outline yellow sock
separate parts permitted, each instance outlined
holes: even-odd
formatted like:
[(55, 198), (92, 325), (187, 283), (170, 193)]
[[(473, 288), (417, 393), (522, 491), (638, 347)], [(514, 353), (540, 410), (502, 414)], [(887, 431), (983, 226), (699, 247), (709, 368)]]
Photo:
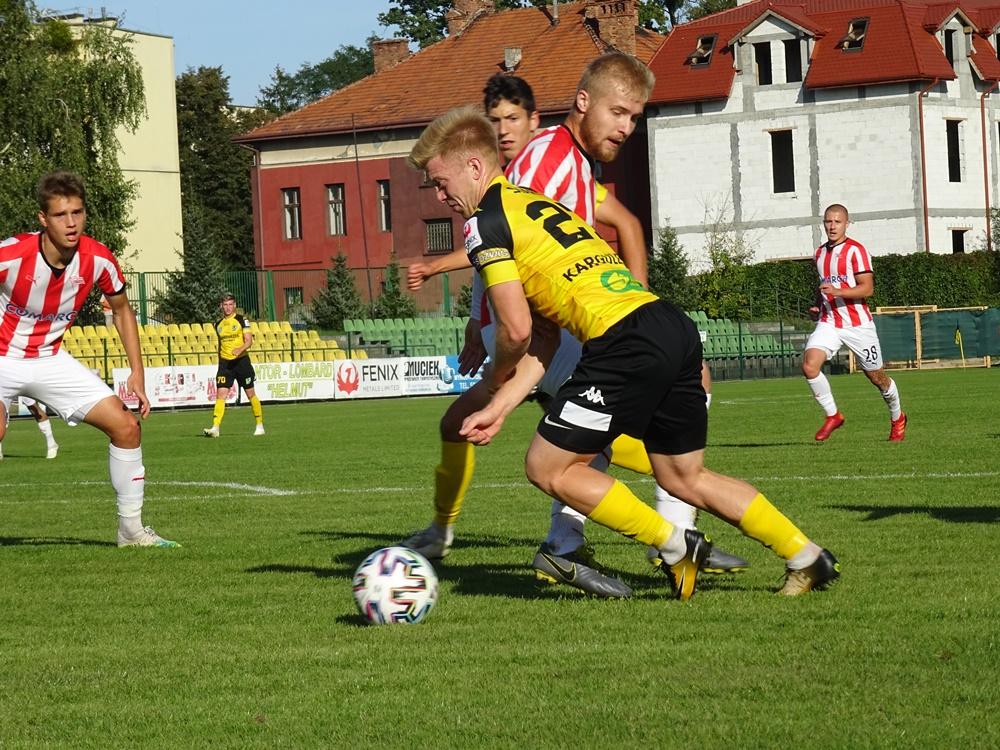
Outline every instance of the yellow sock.
[(258, 397), (255, 395), (250, 399), (251, 409), (257, 424), (262, 424), (263, 420), (261, 403)]
[(612, 450), (611, 463), (636, 472), (652, 476), (652, 468), (644, 445), (641, 441), (626, 435), (620, 435), (612, 444)]
[(223, 419), (225, 408), (225, 401), (221, 399), (217, 399), (213, 411), (213, 426), (218, 427)]
[(786, 517), (759, 492), (748, 507), (739, 523), (739, 527), (745, 535), (758, 541), (772, 549), (785, 560), (791, 559), (809, 543), (808, 538)]
[(611, 529), (645, 544), (659, 548), (667, 541), (673, 531), (674, 526), (664, 519), (651, 508), (642, 502), (621, 482), (615, 481), (608, 493), (587, 517), (592, 520)]
[(436, 467), (434, 504), (435, 508), (435, 522), (442, 526), (453, 525), (459, 514), (473, 473), (475, 462), (473, 444), (466, 442), (457, 443), (441, 441), (441, 463)]

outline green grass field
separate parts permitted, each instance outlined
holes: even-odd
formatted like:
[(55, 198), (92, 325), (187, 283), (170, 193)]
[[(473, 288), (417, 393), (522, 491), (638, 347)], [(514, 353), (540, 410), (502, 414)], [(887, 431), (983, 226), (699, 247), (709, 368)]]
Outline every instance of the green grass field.
[[(833, 590), (791, 600), (773, 596), (784, 570), (778, 558), (718, 520), (704, 516), (702, 526), (718, 543), (752, 561), (751, 570), (736, 576), (706, 577), (689, 604), (666, 599), (667, 581), (647, 567), (643, 548), (594, 525), (589, 534), (601, 560), (637, 589), (631, 601), (594, 601), (566, 588), (536, 586), (528, 565), (547, 527), (549, 502), (524, 481), (521, 460), (539, 413), (533, 405), (518, 410), (494, 445), (482, 449), (452, 554), (437, 567), (442, 586), (437, 607), (420, 626), (366, 627), (355, 612), (349, 579), (369, 551), (393, 543), (430, 520), (432, 471), (438, 456), (437, 421), (448, 403), (444, 398), (266, 406), (267, 437), (253, 438), (249, 408), (228, 411), (219, 441), (199, 437), (209, 412), (156, 413), (145, 423), (146, 521), (185, 546), (179, 550), (119, 550), (114, 546), (115, 506), (107, 479), (107, 441), (91, 428), (54, 425), (61, 452), (55, 461), (44, 460), (44, 441), (31, 421), (15, 420), (6, 439), (0, 481), (0, 747), (251, 747), (578, 748), (582, 747), (989, 748), (1000, 746), (997, 537), (1000, 520), (1000, 373), (997, 369), (896, 374), (910, 426), (905, 443), (887, 444), (888, 417), (880, 397), (860, 374), (831, 379), (847, 424), (825, 445), (812, 442), (823, 417), (802, 380), (717, 383), (711, 415), (707, 465), (754, 482), (808, 534), (839, 555), (844, 576)], [(622, 473), (643, 498), (653, 498), (650, 480)]]

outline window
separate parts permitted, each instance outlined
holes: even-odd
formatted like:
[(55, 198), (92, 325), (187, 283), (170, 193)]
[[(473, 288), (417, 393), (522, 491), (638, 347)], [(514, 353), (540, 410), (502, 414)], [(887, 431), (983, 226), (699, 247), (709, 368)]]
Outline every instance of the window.
[(952, 241), (952, 252), (955, 254), (960, 254), (965, 253), (965, 235), (968, 230), (962, 229), (951, 229)]
[(944, 33), (944, 49), (946, 58), (950, 65), (954, 68), (955, 58), (955, 46), (954, 42), (955, 34), (955, 29), (946, 29)]
[(451, 219), (435, 219), (426, 221), (427, 253), (447, 253), (453, 250), (452, 223)]
[(993, 41), (993, 45), (995, 49), (998, 59), (1000, 59), (1000, 33), (994, 35)]
[(948, 164), (948, 169), (949, 181), (956, 183), (962, 181), (961, 142), (961, 121), (957, 120), (946, 120)]
[(785, 68), (786, 82), (789, 83), (801, 82), (803, 80), (802, 71), (802, 67), (801, 44), (799, 39), (792, 39), (790, 40), (784, 40)]
[(391, 212), (390, 189), (390, 184), (388, 180), (381, 180), (377, 181), (378, 189), (379, 227), (380, 231), (387, 232), (391, 232)]
[(863, 48), (869, 22), (868, 18), (850, 20), (847, 33), (837, 44), (844, 52), (859, 51)]
[(769, 42), (762, 42), (753, 44), (755, 63), (757, 74), (757, 81), (758, 85), (763, 86), (772, 84), (773, 80), (772, 75), (771, 51)]
[(284, 235), (285, 239), (301, 239), (301, 216), (300, 193), (299, 188), (288, 188), (282, 189), (284, 222)]
[(717, 39), (717, 35), (699, 37), (697, 46), (694, 52), (687, 57), (687, 63), (693, 68), (706, 67), (710, 64), (712, 55)]
[(304, 300), (303, 287), (288, 287), (284, 289), (286, 309), (298, 305), (302, 305)]
[(773, 185), (774, 193), (786, 193), (795, 191), (794, 173), (793, 143), (791, 130), (770, 131), (771, 141)]
[(345, 193), (344, 184), (331, 184), (326, 186), (327, 190), (328, 212), (328, 230), (330, 235), (347, 235), (346, 220)]

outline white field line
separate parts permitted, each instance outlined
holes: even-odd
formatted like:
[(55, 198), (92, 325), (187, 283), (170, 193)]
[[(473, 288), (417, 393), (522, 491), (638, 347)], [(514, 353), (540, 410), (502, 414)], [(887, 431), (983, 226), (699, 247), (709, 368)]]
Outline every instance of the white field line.
[[(175, 500), (180, 501), (195, 499), (189, 495), (167, 496), (157, 493), (154, 488), (164, 486), (214, 488), (231, 492), (200, 495), (198, 499), (245, 498), (249, 496), (268, 497), (323, 494), (334, 495), (358, 495), (424, 492), (430, 491), (427, 487), (401, 486), (337, 487), (318, 488), (300, 491), (228, 482), (164, 481), (149, 481), (146, 485), (154, 490), (149, 499), (155, 501)], [(958, 472), (913, 472), (876, 474), (778, 475), (740, 477), (750, 482), (784, 482), (867, 481), (901, 479), (974, 479), (1000, 477), (1000, 471)], [(40, 486), (108, 486), (108, 482), (87, 481), (83, 482), (36, 482), (26, 483), (0, 483), (0, 488), (36, 488)], [(530, 485), (524, 480), (516, 482), (486, 483), (475, 483), (471, 487), (485, 489), (529, 489)], [(0, 497), (0, 505), (39, 501), (26, 499), (18, 500)], [(77, 498), (40, 501), (50, 503), (62, 503), (77, 502)], [(651, 477), (642, 477), (629, 482), (647, 484), (653, 482)]]

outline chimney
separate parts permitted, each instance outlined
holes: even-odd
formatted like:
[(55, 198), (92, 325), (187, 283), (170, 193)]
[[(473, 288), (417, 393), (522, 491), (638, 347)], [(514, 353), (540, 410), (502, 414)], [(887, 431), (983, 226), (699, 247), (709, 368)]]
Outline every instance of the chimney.
[(506, 72), (511, 73), (517, 68), (522, 58), (522, 47), (507, 47), (504, 51), (504, 68)]
[(393, 38), (394, 39), (376, 40), (371, 43), (371, 48), (373, 56), (375, 74), (392, 67), (406, 59), (411, 55), (407, 39)]
[(593, 23), (596, 22), (596, 32), (603, 41), (621, 52), (634, 55), (636, 51), (635, 32), (638, 25), (638, 8), (634, 0), (607, 0), (603, 2), (591, 2), (586, 8), (585, 17)]
[(494, 12), (494, 4), (492, 0), (453, 0), (453, 7), (445, 15), (447, 23), (447, 30), (448, 36), (455, 36), (461, 33), (474, 20), (481, 15)]

